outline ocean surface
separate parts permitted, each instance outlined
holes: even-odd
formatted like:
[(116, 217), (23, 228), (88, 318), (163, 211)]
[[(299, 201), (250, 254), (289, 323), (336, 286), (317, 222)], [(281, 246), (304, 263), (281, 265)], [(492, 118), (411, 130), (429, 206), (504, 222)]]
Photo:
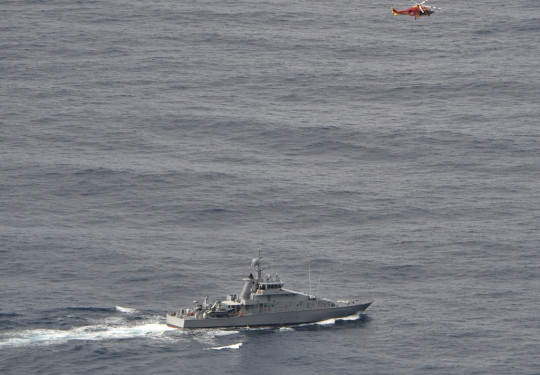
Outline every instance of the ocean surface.
[[(394, 17), (387, 2), (276, 0), (157, 0), (1, 0), (0, 31), (0, 374), (540, 374), (540, 15), (537, 1), (431, 1), (442, 8), (429, 18)], [(208, 296), (213, 300), (239, 291), (260, 248), (267, 271), (278, 272), (288, 287), (336, 299), (375, 300), (362, 316), (285, 328), (183, 331), (166, 327), (165, 314)], [(394, 1), (396, 8), (407, 8), (412, 2)]]

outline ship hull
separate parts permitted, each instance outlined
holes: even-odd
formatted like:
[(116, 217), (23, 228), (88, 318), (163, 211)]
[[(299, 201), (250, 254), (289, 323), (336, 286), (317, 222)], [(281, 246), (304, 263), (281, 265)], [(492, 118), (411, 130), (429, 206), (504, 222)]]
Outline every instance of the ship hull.
[(341, 318), (361, 313), (371, 305), (371, 301), (369, 303), (349, 305), (345, 306), (321, 309), (280, 312), (271, 312), (242, 316), (222, 318), (210, 318), (198, 319), (189, 317), (185, 319), (172, 313), (167, 314), (167, 325), (174, 328), (221, 328), (244, 327), (271, 326), (283, 326), (310, 323), (331, 319)]

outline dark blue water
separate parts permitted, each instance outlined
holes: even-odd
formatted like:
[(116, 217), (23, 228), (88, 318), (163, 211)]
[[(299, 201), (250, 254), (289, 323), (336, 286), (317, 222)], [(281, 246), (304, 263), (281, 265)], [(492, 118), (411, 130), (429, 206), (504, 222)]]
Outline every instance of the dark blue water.
[[(540, 18), (535, 1), (432, 2), (443, 9), (429, 18), (393, 17), (389, 3), (306, 1), (128, 1), (3, 1), (0, 5), (0, 366), (1, 374), (174, 374), (540, 374), (539, 262), (540, 184)], [(355, 297), (376, 302), (361, 317), (283, 329), (183, 331), (166, 328), (165, 312), (190, 305), (194, 299), (238, 293), (258, 248), (262, 248), (265, 264), (284, 279), (288, 286), (337, 299)]]

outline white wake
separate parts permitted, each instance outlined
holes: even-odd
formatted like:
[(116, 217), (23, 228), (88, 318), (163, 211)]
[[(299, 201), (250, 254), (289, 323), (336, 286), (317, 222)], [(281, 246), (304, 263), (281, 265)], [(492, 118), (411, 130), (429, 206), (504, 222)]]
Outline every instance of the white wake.
[(68, 330), (40, 329), (28, 330), (14, 333), (7, 337), (0, 339), (0, 347), (13, 346), (24, 346), (40, 344), (57, 344), (74, 340), (90, 341), (103, 340), (113, 340), (143, 337), (157, 338), (167, 331), (174, 330), (165, 324), (152, 323), (130, 326), (117, 326), (95, 325), (86, 326), (73, 328)]
[(343, 320), (348, 321), (352, 321), (360, 319), (360, 315), (356, 314), (348, 316), (339, 318), (334, 318), (317, 322), (311, 324), (326, 325), (331, 325), (336, 323), (336, 321)]

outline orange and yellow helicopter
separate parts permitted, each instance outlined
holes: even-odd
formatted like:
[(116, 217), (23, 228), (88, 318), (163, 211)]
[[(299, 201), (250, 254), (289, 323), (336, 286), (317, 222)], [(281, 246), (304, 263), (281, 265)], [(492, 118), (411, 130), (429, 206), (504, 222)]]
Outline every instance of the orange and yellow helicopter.
[(415, 5), (409, 8), (401, 10), (398, 10), (392, 7), (392, 13), (397, 16), (400, 15), (408, 15), (413, 17), (417, 19), (422, 16), (430, 16), (435, 11), (430, 9), (440, 9), (442, 8), (431, 6), (427, 6), (423, 4), (429, 0), (424, 0), (420, 3), (415, 2)]

